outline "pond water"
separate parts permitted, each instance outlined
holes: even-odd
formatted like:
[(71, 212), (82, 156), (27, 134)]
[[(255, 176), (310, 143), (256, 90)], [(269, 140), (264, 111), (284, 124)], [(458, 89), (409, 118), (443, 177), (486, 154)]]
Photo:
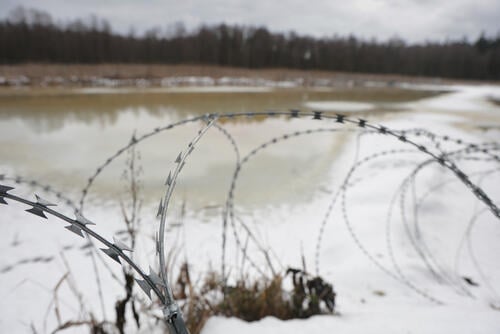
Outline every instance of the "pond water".
[[(123, 89), (106, 89), (3, 91), (0, 95), (0, 172), (8, 176), (18, 175), (28, 179), (33, 179), (62, 191), (75, 201), (89, 178), (101, 164), (121, 148), (128, 144), (134, 134), (138, 137), (155, 129), (184, 119), (207, 113), (226, 113), (294, 109), (335, 111), (366, 116), (373, 120), (408, 110), (408, 103), (416, 103), (424, 98), (431, 98), (440, 94), (438, 89), (359, 88), (343, 89), (270, 89), (215, 87), (208, 89), (184, 88), (137, 90)], [(294, 139), (265, 150), (249, 163), (241, 175), (241, 187), (246, 190), (239, 195), (239, 205), (260, 205), (283, 201), (306, 200), (312, 197), (328, 174), (347, 134), (319, 133)], [(176, 200), (189, 200), (191, 207), (202, 208), (223, 203), (235, 165), (235, 153), (226, 137), (216, 129), (210, 129), (186, 164), (179, 181)], [(161, 133), (143, 141), (137, 148), (140, 155), (142, 193), (147, 203), (156, 203), (163, 192), (165, 179), (178, 153), (182, 151), (202, 126), (202, 122), (192, 122)], [(239, 118), (219, 124), (236, 139), (242, 157), (263, 142), (290, 132), (312, 128), (327, 128), (332, 126), (325, 122), (282, 119), (251, 119)], [(99, 204), (116, 203), (125, 186), (123, 176), (127, 152), (117, 159), (99, 175), (89, 193), (89, 199)]]
[[(132, 90), (128, 89), (92, 89), (0, 90), (0, 173), (11, 178), (16, 175), (52, 186), (77, 203), (81, 191), (100, 165), (135, 138), (178, 121), (208, 113), (229, 113), (295, 109), (339, 112), (397, 129), (422, 128), (474, 142), (500, 141), (500, 106), (494, 102), (499, 100), (500, 88), (496, 86), (412, 86), (407, 88), (289, 89), (215, 87)], [(236, 193), (235, 219), (258, 237), (259, 245), (251, 243), (246, 250), (265, 268), (267, 263), (259, 248), (270, 249), (274, 264), (297, 267), (306, 258), (311, 269), (319, 241), (317, 232), (325, 235), (321, 251), (322, 274), (341, 291), (343, 309), (355, 316), (360, 308), (379, 309), (387, 304), (407, 314), (429, 309), (429, 301), (416, 298), (406, 287), (373, 266), (350, 238), (338, 207), (325, 230), (320, 227), (332, 196), (354, 161), (355, 133), (323, 131), (302, 136), (269, 146), (250, 159), (242, 168)], [(89, 310), (101, 311), (95, 277), (100, 271), (105, 294), (102, 310), (112, 317), (116, 300), (123, 298), (123, 289), (108, 273), (109, 268), (120, 276), (121, 266), (113, 267), (105, 258), (94, 271), (83, 240), (71, 235), (57, 223), (40, 225), (40, 218), (22, 211), (27, 207), (10, 201), (0, 219), (2, 223), (0, 271), (1, 303), (0, 332), (26, 332), (30, 323), (35, 328), (45, 328), (57, 283), (70, 272), (77, 280), (77, 286), (85, 295)], [(222, 238), (221, 208), (226, 198), (236, 161), (235, 151), (227, 137), (213, 126), (196, 146), (180, 175), (170, 208), (166, 241), (169, 256), (189, 259), (193, 275), (220, 266)], [(395, 253), (401, 266), (424, 291), (434, 291), (440, 297), (453, 289), (441, 282), (430, 284), (431, 275), (416, 265), (416, 255), (411, 253), (401, 224), (393, 224), (393, 249), (389, 255), (388, 224), (385, 215), (393, 193), (416, 162), (413, 157), (409, 160), (377, 161), (378, 165), (357, 174), (363, 182), (349, 197), (349, 213), (356, 230), (374, 259), (392, 268), (389, 262)], [(138, 241), (133, 256), (142, 268), (157, 264), (153, 240), (158, 227), (155, 218), (157, 205), (165, 190), (164, 184), (177, 156), (197, 134), (205, 123), (198, 121), (177, 126), (143, 140), (136, 148), (143, 203)], [(423, 236), (427, 236), (437, 262), (453, 263), (452, 253), (460, 242), (465, 225), (456, 227), (459, 222), (469, 224), (468, 208), (476, 205), (468, 189), (460, 185), (437, 194), (419, 215)], [(89, 193), (84, 215), (98, 224), (91, 228), (105, 237), (123, 236), (123, 215), (118, 204), (128, 198), (124, 173), (131, 151), (126, 151), (100, 173)], [(217, 124), (233, 137), (242, 158), (261, 144), (283, 135), (310, 129), (344, 129), (332, 122), (308, 119), (242, 117), (222, 120)], [(497, 220), (474, 230), (475, 249), (482, 249), (480, 261), (486, 264), (491, 282), (498, 282), (497, 250), (490, 247), (498, 244)], [(442, 309), (445, 320), (457, 315), (477, 313), (491, 319), (491, 294), (485, 289), (478, 300), (456, 314), (454, 297)], [(384, 150), (409, 146), (384, 136), (366, 136), (359, 158)], [(72, 289), (62, 287), (61, 292), (63, 319), (76, 319), (81, 309)], [(419, 174), (417, 189), (422, 199), (428, 188), (448, 178), (438, 164), (429, 174)], [(227, 262), (236, 275), (247, 271), (241, 253), (228, 231)], [(27, 186), (11, 192), (32, 200), (34, 192), (57, 204), (62, 202), (38, 187)], [(372, 293), (380, 287), (388, 288), (390, 301), (377, 305)], [(497, 178), (488, 178), (483, 185), (492, 198), (498, 198)], [(489, 164), (480, 160), (471, 172), (487, 170)], [(186, 220), (177, 219), (185, 204), (188, 215)], [(312, 321), (336, 321), (335, 317), (315, 317)], [(47, 328), (56, 328), (56, 319), (49, 319)], [(469, 275), (476, 272), (468, 267), (462, 273)], [(62, 205), (57, 209), (73, 216)], [(244, 235), (242, 226), (234, 229)]]

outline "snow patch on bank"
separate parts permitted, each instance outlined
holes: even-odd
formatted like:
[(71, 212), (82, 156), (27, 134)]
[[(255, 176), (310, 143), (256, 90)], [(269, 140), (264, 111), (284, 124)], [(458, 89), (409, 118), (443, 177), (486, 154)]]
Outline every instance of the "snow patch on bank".
[[(468, 85), (454, 85), (452, 86), (437, 86), (435, 90), (448, 90), (449, 92), (438, 96), (424, 99), (415, 102), (407, 103), (406, 107), (416, 110), (444, 111), (453, 112), (483, 112), (500, 111), (500, 107), (491, 102), (492, 99), (496, 100), (500, 100), (500, 86), (490, 85), (480, 85), (476, 86)], [(414, 88), (420, 88), (417, 84)], [(413, 87), (409, 85), (406, 88)]]
[[(337, 214), (331, 218), (327, 226), (321, 253), (321, 276), (333, 283), (338, 295), (338, 316), (319, 316), (304, 320), (281, 321), (271, 317), (250, 323), (216, 316), (209, 320), (203, 333), (277, 333), (303, 332), (322, 333), (497, 333), (500, 326), (499, 311), (493, 308), (499, 301), (476, 273), (467, 257), (462, 258), (460, 274), (471, 275), (480, 287), (470, 287), (475, 299), (456, 293), (451, 285), (436, 282), (409, 249), (399, 217), (395, 215), (392, 227), (394, 254), (406, 277), (424, 291), (444, 300), (445, 305), (436, 305), (374, 266), (356, 246), (348, 232), (341, 215)], [(305, 205), (287, 205), (254, 209), (249, 214), (253, 229), (274, 251), (285, 266), (299, 263), (302, 253), (312, 267), (318, 225), (330, 201), (330, 196), (315, 194)], [(397, 186), (408, 170), (399, 168), (427, 159), (422, 153), (417, 159), (403, 158), (400, 166), (389, 160), (377, 161), (376, 168), (369, 169), (362, 184), (349, 194), (349, 211), (353, 227), (365, 247), (383, 266), (393, 269), (386, 248), (384, 219), (393, 186)], [(3, 318), (0, 324), (0, 331), (13, 332), (29, 328), (19, 324), (20, 319), (42, 323), (45, 306), (51, 298), (50, 291), (66, 268), (58, 261), (36, 267), (20, 266), (14, 273), (2, 275)], [(452, 273), (453, 252), (472, 211), (475, 199), (462, 184), (455, 187), (441, 190), (425, 204), (422, 214), (422, 232), (426, 234), (434, 256), (444, 264), (447, 272)], [(22, 259), (44, 250), (56, 254), (62, 246), (75, 244), (71, 265), (76, 277), (88, 278), (91, 268), (77, 242), (53, 219), (41, 227), (39, 218), (28, 216), (24, 211), (12, 209), (12, 204), (1, 213), (5, 222), (17, 222), (21, 224), (5, 224), (2, 239), (2, 246), (10, 243), (18, 233), (23, 244), (17, 253), (5, 245), (4, 254), (14, 254)], [(215, 263), (220, 257), (220, 214), (215, 218), (188, 214), (182, 232), (188, 240), (182, 247), (195, 271), (202, 272), (207, 269), (207, 263)], [(451, 123), (465, 119), (465, 114), (420, 113), (413, 112), (394, 116), (382, 124), (395, 129), (421, 128), (475, 142), (485, 140), (482, 132), (469, 132), (453, 127)], [(415, 112), (426, 108), (437, 111), (488, 111), (483, 104), (489, 96), (497, 96), (498, 88), (493, 87), (455, 87), (452, 93), (408, 104)], [(470, 239), (487, 277), (497, 290), (500, 275), (498, 221), (488, 213), (482, 216)], [(331, 193), (353, 160), (349, 153), (354, 151), (352, 142), (337, 158), (338, 164), (325, 179), (330, 183), (324, 192)], [(316, 101), (305, 106), (319, 110), (358, 111), (372, 109), (372, 104), (341, 101)], [(120, 228), (120, 218), (105, 207), (95, 207), (88, 215), (93, 221), (106, 223), (96, 225), (102, 232)], [(384, 136), (371, 136), (362, 142), (363, 154), (396, 147), (397, 142)], [(417, 189), (421, 191), (439, 181), (454, 176), (437, 167), (434, 171), (418, 179)], [(207, 81), (207, 87), (166, 87), (180, 92), (219, 91), (247, 91), (248, 87), (210, 86)], [(79, 285), (82, 291), (91, 293), (88, 301), (92, 310), (99, 310), (93, 279), (83, 279)], [(155, 261), (152, 241), (146, 236), (139, 254), (147, 254), (140, 261), (144, 268)], [(499, 199), (498, 176), (485, 180), (485, 190), (495, 199)], [(114, 288), (106, 291), (108, 315), (113, 313), (113, 301), (124, 291), (110, 284)], [(44, 279), (49, 288), (43, 289), (33, 283), (31, 289), (20, 280), (25, 277), (38, 281)], [(3, 267), (19, 260), (6, 255), (0, 262)], [(297, 174), (296, 183), (303, 176), (314, 172), (315, 163), (311, 163), (311, 169)], [(175, 244), (175, 228), (167, 244)], [(71, 298), (71, 291), (62, 291), (63, 299)], [(86, 93), (99, 93), (107, 88), (96, 88)], [(236, 197), (236, 212), (244, 211)], [(154, 214), (155, 208), (149, 207), (143, 211)], [(119, 271), (120, 267), (110, 261), (110, 266)], [(271, 87), (253, 87), (260, 92)], [(146, 220), (150, 226), (154, 227), (154, 219)], [(473, 167), (479, 170), (486, 166), (480, 164)], [(67, 306), (64, 312), (72, 315)], [(384, 291), (383, 296), (373, 291)]]
[[(144, 89), (144, 93), (264, 93), (273, 91), (271, 87), (231, 86), (186, 86), (184, 87), (175, 87), (153, 88)], [(85, 94), (124, 94), (138, 93), (142, 92), (136, 88), (118, 88), (96, 87), (84, 88), (75, 90), (76, 93)]]
[(356, 112), (369, 110), (374, 108), (374, 105), (369, 103), (354, 102), (346, 101), (311, 101), (304, 103), (304, 107), (320, 111), (329, 111), (350, 112)]

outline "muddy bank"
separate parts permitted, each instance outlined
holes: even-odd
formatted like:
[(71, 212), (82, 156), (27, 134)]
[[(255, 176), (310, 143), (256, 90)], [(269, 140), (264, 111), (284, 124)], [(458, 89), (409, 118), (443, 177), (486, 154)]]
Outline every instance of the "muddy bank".
[(49, 87), (58, 86), (83, 87), (151, 87), (231, 85), (287, 87), (347, 87), (371, 85), (386, 86), (391, 86), (398, 82), (427, 83), (451, 83), (450, 80), (391, 75), (360, 74), (337, 72), (302, 70), (278, 69), (252, 69), (196, 65), (157, 65), (135, 64), (108, 64), (88, 65), (76, 64), (72, 65), (54, 64), (22, 64), (18, 65), (0, 65), (0, 86), (26, 86)]

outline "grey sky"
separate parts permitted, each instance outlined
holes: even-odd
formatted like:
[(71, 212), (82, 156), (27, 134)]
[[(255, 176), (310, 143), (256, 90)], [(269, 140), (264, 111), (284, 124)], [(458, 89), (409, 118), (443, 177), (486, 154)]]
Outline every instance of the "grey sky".
[(44, 10), (50, 13), (54, 18), (62, 20), (87, 17), (92, 14), (109, 20), (114, 30), (125, 33), (133, 26), (139, 33), (152, 26), (166, 27), (180, 21), (190, 28), (196, 27), (203, 23), (218, 23), (222, 22), (249, 25), (264, 25), (274, 31), (290, 31), (317, 36), (345, 35), (352, 34), (366, 38), (386, 39), (397, 36), (412, 42), (431, 40), (457, 39), (466, 36), (474, 40), (482, 30), (489, 36), (496, 36), (500, 31), (500, 0), (289, 0), (283, 1), (273, 0), (121, 0), (0, 0), (0, 16), (6, 16), (11, 9), (20, 5)]

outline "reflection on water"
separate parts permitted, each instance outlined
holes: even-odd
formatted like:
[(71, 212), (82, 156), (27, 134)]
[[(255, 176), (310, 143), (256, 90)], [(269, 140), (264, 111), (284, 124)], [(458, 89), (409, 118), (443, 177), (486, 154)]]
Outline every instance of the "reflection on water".
[[(307, 101), (323, 101), (340, 100), (369, 101), (373, 104), (412, 100), (432, 93), (419, 91), (403, 91), (380, 89), (363, 91), (353, 90), (321, 91), (309, 90), (279, 90), (267, 92), (197, 93), (72, 94), (64, 93), (0, 96), (0, 173), (17, 174), (44, 182), (75, 195), (75, 189), (82, 189), (88, 178), (109, 156), (128, 143), (134, 131), (140, 135), (167, 124), (198, 114), (279, 110), (304, 107)], [(345, 135), (315, 134), (270, 148), (248, 164), (239, 184), (246, 191), (238, 197), (241, 203), (256, 204), (274, 200), (308, 199), (330, 171), (336, 153)], [(219, 204), (224, 201), (234, 167), (235, 158), (233, 150), (225, 137), (216, 130), (210, 130), (188, 162), (179, 182), (178, 197), (185, 197), (195, 206)], [(176, 156), (196, 133), (202, 124), (192, 123), (168, 131), (144, 141), (139, 147), (144, 172), (141, 177), (147, 201), (156, 203), (163, 190), (163, 182)], [(275, 136), (307, 128), (308, 124), (283, 120), (266, 120), (259, 125), (242, 120), (222, 124), (236, 139), (243, 155), (261, 143)], [(102, 173), (93, 189), (94, 199), (100, 202), (117, 197), (123, 189), (123, 182), (119, 180), (124, 168), (125, 154)], [(318, 123), (310, 123), (309, 127), (317, 127)]]
[(206, 113), (220, 113), (258, 111), (274, 109), (285, 109), (301, 107), (307, 101), (349, 100), (384, 103), (385, 102), (403, 102), (437, 94), (433, 92), (409, 90), (385, 89), (360, 89), (318, 90), (280, 90), (253, 92), (198, 93), (194, 92), (184, 93), (167, 93), (161, 92), (151, 93), (89, 94), (70, 94), (66, 92), (47, 94), (28, 94), (5, 96), (0, 95), (0, 121), (18, 118), (27, 123), (36, 132), (48, 132), (60, 129), (68, 122), (91, 123), (101, 126), (111, 126), (117, 121), (119, 114), (125, 111), (129, 113), (136, 114), (145, 111), (152, 117), (160, 119), (167, 115), (173, 119), (179, 119), (194, 115)]

